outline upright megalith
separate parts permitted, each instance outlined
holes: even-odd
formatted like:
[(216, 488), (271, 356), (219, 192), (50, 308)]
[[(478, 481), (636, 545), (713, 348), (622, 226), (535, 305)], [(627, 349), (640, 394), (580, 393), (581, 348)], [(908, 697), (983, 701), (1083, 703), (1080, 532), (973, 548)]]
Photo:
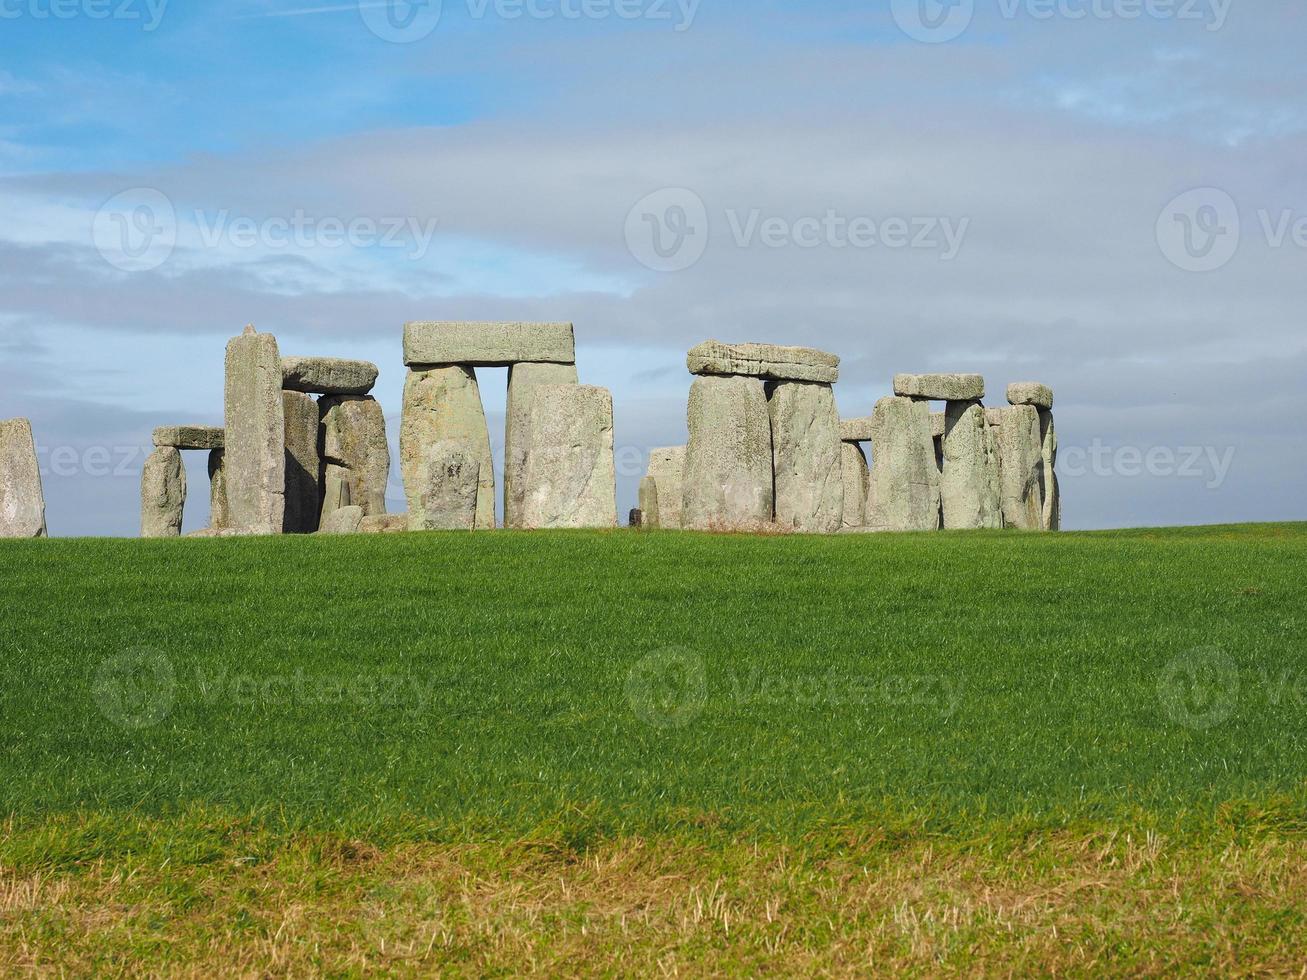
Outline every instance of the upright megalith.
[(324, 357), (283, 357), (282, 362), (283, 378), (282, 385), (285, 390), (311, 394), (338, 395), (365, 395), (371, 392), (379, 373), (377, 365), (366, 361)]
[(661, 526), (659, 492), (656, 480), (651, 475), (647, 475), (642, 478), (638, 488), (638, 506), (631, 513), (639, 516), (638, 523), (632, 519), (631, 525), (653, 529)]
[[(680, 529), (683, 525), (682, 517), (683, 505), (683, 482), (686, 454), (686, 446), (657, 447), (651, 450), (645, 480), (649, 480), (650, 490), (657, 503), (652, 512), (646, 511), (642, 515), (642, 525), (649, 528)], [(644, 485), (642, 480), (642, 495)]]
[(545, 385), (578, 384), (577, 366), (573, 363), (519, 362), (510, 367), (508, 378), (504, 454), (504, 522), (506, 527), (515, 528), (522, 527), (522, 510), (526, 490), (525, 471), (529, 448), (531, 408), (535, 391)]
[(772, 384), (769, 394), (769, 405), (773, 454), (775, 522), (782, 527), (806, 533), (834, 533), (841, 528), (844, 498), (841, 457), (841, 426), (833, 391), (829, 384), (791, 381)]
[(45, 505), (38, 461), (31, 425), (25, 417), (0, 421), (0, 538), (33, 538), (46, 536)]
[(247, 327), (245, 333), (228, 341), (225, 368), (225, 464), (230, 525), (269, 534), (282, 533), (285, 508), (285, 440), (282, 392), (282, 363), (274, 335), (256, 333), (252, 327)]
[(872, 465), (867, 510), (867, 527), (877, 530), (905, 531), (938, 529), (940, 518), (940, 473), (934, 458), (928, 402), (906, 397), (892, 396), (880, 399), (875, 406), (872, 417)]
[(1052, 411), (1040, 407), (1039, 414), (1041, 433), (1041, 460), (1040, 469), (1043, 504), (1041, 524), (1044, 531), (1060, 531), (1061, 516), (1060, 490), (1056, 474), (1057, 440)]
[(998, 528), (1002, 526), (998, 461), (993, 435), (986, 421), (985, 410), (979, 401), (949, 401), (946, 408), (941, 491), (943, 526), (947, 529)]
[(186, 474), (180, 450), (171, 446), (163, 446), (155, 449), (147, 459), (142, 472), (141, 495), (141, 538), (179, 537), (181, 533), (187, 490)]
[(409, 526), (410, 530), (473, 530), (476, 525), (480, 479), (479, 471), (481, 462), (477, 454), (469, 451), (464, 442), (442, 439), (430, 447), (426, 459), (426, 484), (421, 495), (421, 506), (416, 519), (410, 516)]
[(386, 514), (385, 492), (390, 470), (390, 458), (383, 409), (372, 396), (332, 395), (319, 399), (318, 452), (322, 465), (322, 517), (342, 506), (360, 506), (366, 516)]
[(841, 446), (841, 481), (843, 493), (843, 502), (841, 527), (846, 528), (864, 527), (867, 523), (867, 505), (870, 488), (870, 471), (865, 453), (858, 441), (842, 441)]
[(285, 501), (284, 532), (294, 534), (310, 534), (318, 529), (321, 504), (321, 467), (319, 455), (319, 406), (310, 394), (285, 389), (282, 394), (283, 404), (285, 443)]
[(1038, 410), (1032, 405), (1017, 405), (1011, 407), (986, 410), (986, 416), (991, 425), (996, 443), (1000, 480), (1003, 526), (1023, 530), (1040, 530), (1042, 526), (1043, 496), (1041, 484), (1042, 442)]
[(774, 511), (774, 480), (770, 414), (763, 380), (757, 377), (731, 376), (699, 376), (691, 385), (687, 414), (689, 433), (683, 480), (683, 527), (694, 529), (749, 530), (771, 523)]
[(207, 468), (210, 485), (210, 529), (220, 530), (230, 526), (228, 498), (225, 465), (225, 450), (220, 448), (211, 449), (208, 457)]
[(459, 443), (478, 464), (479, 484), (475, 525), (477, 529), (493, 529), (495, 525), (495, 495), (493, 464), (488, 428), (474, 369), (468, 365), (449, 365), (411, 368), (406, 381), (399, 443), (402, 474), (412, 527), (421, 528), (425, 523), (421, 499), (428, 488), (427, 453), (432, 444), (446, 440)]
[(538, 386), (532, 399), (528, 437), (528, 454), (524, 470), (526, 487), (520, 516), (524, 528), (609, 528), (617, 526), (612, 397), (607, 389), (586, 385), (568, 384)]

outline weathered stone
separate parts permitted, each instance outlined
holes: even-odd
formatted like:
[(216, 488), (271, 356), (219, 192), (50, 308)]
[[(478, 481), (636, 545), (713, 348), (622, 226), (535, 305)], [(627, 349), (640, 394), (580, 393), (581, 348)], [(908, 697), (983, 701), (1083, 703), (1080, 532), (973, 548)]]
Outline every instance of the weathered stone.
[(361, 521), (359, 527), (359, 533), (372, 534), (385, 534), (407, 532), (409, 528), (408, 514), (381, 514), (365, 516)]
[(873, 412), (872, 466), (867, 509), (867, 526), (872, 529), (898, 531), (937, 530), (940, 522), (940, 473), (934, 457), (929, 407), (925, 402), (905, 397), (884, 397), (877, 402)]
[(840, 436), (842, 441), (849, 442), (869, 442), (872, 438), (872, 420), (871, 416), (843, 420), (840, 424)]
[(477, 525), (481, 481), (480, 472), (482, 461), (479, 453), (462, 440), (441, 440), (428, 447), (425, 467), (426, 479), (417, 510), (410, 512), (409, 527), (414, 530), (474, 530)]
[(45, 505), (37, 455), (30, 421), (24, 418), (0, 421), (0, 538), (33, 538), (46, 536)]
[(322, 517), (339, 506), (361, 506), (366, 517), (386, 513), (385, 493), (390, 470), (390, 460), (383, 409), (372, 396), (332, 395), (319, 398), (318, 454), (322, 462)]
[(983, 376), (976, 374), (896, 374), (894, 380), (894, 391), (896, 395), (934, 400), (957, 401), (981, 400), (985, 394), (985, 384)]
[(229, 528), (210, 527), (185, 533), (184, 538), (228, 538), (258, 536), (261, 532), (257, 529), (245, 528)]
[(612, 397), (606, 388), (571, 384), (539, 386), (532, 399), (528, 441), (529, 451), (525, 468), (526, 493), (523, 500), (522, 523), (526, 528), (609, 528), (617, 526)]
[(629, 511), (628, 518), (628, 526), (632, 528), (639, 528), (643, 527), (643, 512), (638, 508), (633, 508)]
[(833, 533), (841, 527), (844, 496), (841, 462), (840, 422), (833, 391), (829, 385), (807, 382), (784, 382), (773, 385), (769, 394), (774, 464), (774, 502), (775, 524), (804, 533)]
[(325, 516), (318, 533), (326, 535), (350, 534), (358, 533), (364, 516), (363, 509), (358, 506), (347, 506), (338, 509)]
[(683, 478), (685, 466), (686, 446), (671, 447), (661, 447), (651, 450), (647, 472), (647, 476), (655, 483), (657, 495), (657, 509), (652, 518), (646, 513), (645, 526), (666, 529), (680, 529), (682, 525), (683, 493)]
[(529, 447), (530, 413), (534, 392), (543, 385), (578, 384), (576, 364), (534, 363), (517, 363), (509, 369), (504, 452), (504, 523), (507, 528), (521, 528), (523, 501), (526, 490), (524, 476)]
[(285, 498), (284, 419), (283, 413), (281, 360), (275, 337), (270, 334), (256, 334), (248, 327), (246, 333), (230, 340), (227, 346), (225, 372), (225, 465), (228, 493), (229, 522), (231, 526), (256, 528), (272, 534), (281, 533), (284, 520)]
[(638, 492), (639, 507), (631, 512), (640, 515), (640, 526), (646, 526), (650, 528), (656, 528), (660, 526), (659, 493), (655, 478), (647, 474), (640, 482)]
[(399, 446), (403, 481), (408, 502), (411, 527), (424, 527), (421, 498), (428, 484), (427, 453), (435, 443), (447, 440), (457, 442), (478, 462), (479, 482), (476, 521), (477, 529), (493, 529), (495, 524), (494, 474), (488, 429), (475, 373), (471, 367), (455, 365), (410, 371), (406, 380)]
[(1041, 483), (1042, 443), (1038, 410), (1029, 404), (1002, 409), (986, 409), (986, 419), (993, 425), (999, 466), (1003, 526), (1027, 530), (1039, 530), (1042, 525), (1043, 505)]
[(751, 343), (731, 344), (710, 340), (690, 349), (686, 363), (691, 374), (715, 376), (746, 376), (782, 381), (809, 381), (832, 384), (838, 380), (840, 359), (836, 355), (810, 348)]
[(406, 365), (422, 367), (442, 365), (507, 366), (522, 362), (575, 363), (574, 327), (569, 323), (423, 321), (406, 323), (404, 330), (404, 360)]
[(215, 449), (208, 454), (208, 475), (210, 483), (210, 529), (221, 529), (229, 526), (229, 513), (225, 466), (225, 450)]
[(984, 409), (978, 401), (949, 401), (946, 410), (946, 428), (943, 445), (943, 468), (941, 480), (941, 494), (943, 525), (946, 529), (998, 528), (1002, 526), (998, 464), (993, 434), (986, 423)]
[(867, 520), (867, 504), (870, 487), (870, 472), (864, 451), (857, 441), (843, 441), (841, 445), (841, 469), (843, 493), (843, 508), (841, 525), (845, 528), (865, 526)]
[(1008, 385), (1006, 394), (1009, 404), (1014, 406), (1023, 405), (1030, 405), (1044, 409), (1053, 409), (1053, 390), (1046, 385), (1035, 382), (1016, 382)]
[(932, 411), (930, 415), (931, 433), (934, 438), (942, 438), (945, 432), (946, 421), (945, 412), (941, 411)]
[(374, 386), (379, 372), (376, 365), (368, 361), (323, 357), (282, 357), (283, 389), (314, 394), (367, 395)]
[(691, 387), (687, 410), (689, 437), (684, 464), (682, 526), (702, 530), (749, 530), (770, 524), (773, 516), (773, 472), (770, 415), (763, 382), (756, 377), (697, 377)]
[(223, 427), (195, 425), (160, 426), (153, 430), (153, 442), (156, 447), (172, 447), (185, 450), (210, 450), (224, 448), (224, 431)]
[(174, 447), (159, 447), (153, 451), (144, 464), (141, 486), (141, 538), (180, 537), (187, 490), (186, 474), (180, 451)]
[(1060, 530), (1061, 512), (1060, 489), (1055, 470), (1057, 451), (1057, 439), (1051, 410), (1039, 409), (1041, 436), (1041, 461), (1040, 466), (1043, 501), (1042, 526), (1044, 530), (1053, 531)]
[(319, 455), (319, 406), (310, 394), (294, 391), (282, 391), (285, 440), (285, 473), (286, 477), (285, 506), (283, 529), (285, 533), (308, 534), (317, 530), (321, 505), (321, 463)]

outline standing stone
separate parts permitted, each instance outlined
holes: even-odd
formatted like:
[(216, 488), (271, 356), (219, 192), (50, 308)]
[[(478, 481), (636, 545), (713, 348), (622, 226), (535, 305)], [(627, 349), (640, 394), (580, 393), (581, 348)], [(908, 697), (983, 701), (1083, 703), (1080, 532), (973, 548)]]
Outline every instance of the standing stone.
[(631, 512), (640, 514), (640, 526), (651, 528), (660, 528), (660, 496), (656, 480), (651, 475), (646, 475), (641, 481), (638, 491), (638, 499), (639, 507)]
[(940, 473), (934, 458), (929, 407), (927, 402), (905, 397), (892, 396), (879, 399), (873, 411), (871, 490), (868, 497), (867, 526), (874, 530), (910, 531), (938, 529), (940, 520)]
[(946, 408), (941, 487), (943, 526), (948, 529), (998, 528), (1002, 526), (998, 465), (993, 436), (986, 422), (985, 410), (979, 401), (949, 401)]
[(943, 438), (945, 430), (945, 413), (941, 411), (931, 411), (930, 418), (936, 463), (942, 475), (943, 465)]
[(1057, 439), (1051, 410), (1040, 408), (1039, 412), (1041, 439), (1041, 487), (1043, 496), (1042, 529), (1049, 531), (1060, 531), (1061, 512), (1060, 491), (1055, 470), (1057, 451)]
[(531, 408), (534, 392), (542, 385), (578, 384), (578, 374), (575, 364), (539, 362), (521, 362), (509, 368), (504, 455), (504, 526), (511, 528), (521, 527), (523, 502), (527, 488), (524, 482), (525, 467), (529, 449), (528, 440)]
[(321, 467), (319, 455), (319, 408), (312, 395), (286, 389), (282, 392), (285, 439), (285, 467), (286, 479), (284, 533), (307, 534), (317, 530), (321, 505)]
[(212, 449), (208, 457), (208, 473), (210, 484), (210, 529), (219, 530), (229, 527), (229, 513), (225, 466), (225, 449)]
[(763, 380), (755, 377), (698, 376), (691, 386), (687, 413), (689, 432), (683, 479), (683, 527), (702, 530), (751, 530), (772, 522), (774, 497), (770, 416)]
[(372, 396), (332, 395), (322, 397), (317, 404), (320, 421), (318, 427), (318, 453), (323, 464), (322, 487), (322, 517), (341, 506), (360, 506), (366, 516), (386, 514), (385, 492), (390, 470), (390, 460), (383, 409)]
[(666, 529), (680, 529), (683, 525), (682, 517), (683, 503), (683, 481), (686, 453), (686, 446), (662, 447), (651, 450), (646, 477), (653, 481), (657, 498), (657, 507), (652, 520), (647, 512), (644, 516), (644, 526)]
[(142, 474), (141, 495), (141, 538), (180, 537), (187, 490), (185, 469), (180, 451), (174, 447), (158, 447), (147, 457)]
[(774, 463), (774, 507), (776, 524), (805, 533), (834, 533), (841, 528), (844, 496), (841, 459), (840, 421), (831, 385), (806, 382), (785, 382), (772, 385), (769, 399)]
[(326, 535), (334, 535), (359, 533), (364, 516), (362, 508), (358, 506), (346, 506), (332, 512), (323, 519), (319, 533)]
[(495, 525), (494, 473), (488, 430), (474, 368), (459, 365), (412, 368), (406, 378), (400, 437), (401, 470), (409, 509), (411, 527), (423, 527), (421, 497), (427, 484), (427, 457), (430, 447), (443, 440), (458, 442), (478, 462), (479, 484), (475, 525), (477, 529), (493, 529)]
[(420, 508), (410, 516), (409, 527), (413, 530), (473, 530), (476, 526), (480, 485), (481, 458), (462, 441), (442, 440), (429, 447), (426, 465), (426, 484), (420, 496)]
[(867, 504), (870, 485), (870, 473), (865, 454), (861, 446), (857, 442), (845, 441), (841, 443), (841, 470), (843, 494), (842, 528), (864, 527), (867, 522)]
[(544, 385), (537, 388), (532, 400), (528, 439), (529, 451), (525, 468), (526, 491), (523, 502), (522, 521), (526, 528), (611, 528), (617, 526), (612, 397), (607, 389), (585, 385)]
[(275, 337), (270, 334), (258, 334), (248, 327), (243, 335), (231, 339), (227, 345), (225, 371), (225, 463), (228, 491), (229, 522), (231, 526), (255, 529), (266, 534), (282, 533), (285, 508), (285, 458), (281, 360)]
[(33, 538), (46, 536), (45, 505), (37, 456), (30, 421), (23, 418), (0, 421), (0, 538)]
[(1038, 410), (1029, 404), (1007, 408), (986, 410), (987, 419), (998, 424), (993, 425), (998, 454), (1003, 526), (1026, 530), (1038, 530), (1042, 528), (1043, 497), (1041, 486), (1042, 441)]

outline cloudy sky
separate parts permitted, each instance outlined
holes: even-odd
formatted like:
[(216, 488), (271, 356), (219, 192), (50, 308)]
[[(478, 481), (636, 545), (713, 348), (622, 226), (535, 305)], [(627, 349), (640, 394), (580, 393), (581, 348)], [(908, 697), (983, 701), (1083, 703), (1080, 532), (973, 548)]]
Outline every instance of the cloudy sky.
[[(899, 371), (981, 371), (997, 405), (1009, 380), (1040, 380), (1054, 387), (1068, 528), (1306, 518), (1307, 454), (1300, 411), (1307, 394), (1307, 8), (1298, 0), (428, 0), (225, 0), (0, 0), (0, 417), (30, 416), (40, 446), (51, 534), (136, 534), (140, 468), (155, 424), (221, 421), (223, 344), (249, 321), (278, 337), (283, 353), (367, 357), (383, 369), (377, 392), (395, 435), (400, 411), (402, 323), (412, 319), (565, 319), (576, 323), (581, 379), (614, 391), (622, 511), (631, 506), (647, 449), (685, 440), (686, 349), (707, 338), (814, 345), (844, 358), (837, 396), (844, 416), (866, 415)], [(204, 458), (191, 456), (187, 530), (208, 519)], [(502, 442), (504, 371), (480, 372), (495, 441)]]

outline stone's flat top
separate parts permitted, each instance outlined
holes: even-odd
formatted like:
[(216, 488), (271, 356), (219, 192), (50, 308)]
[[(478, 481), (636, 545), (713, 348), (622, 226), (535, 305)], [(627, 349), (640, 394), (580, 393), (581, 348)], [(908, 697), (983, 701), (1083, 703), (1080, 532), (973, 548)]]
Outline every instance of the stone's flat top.
[(894, 391), (896, 395), (937, 400), (965, 401), (982, 399), (985, 394), (985, 384), (983, 376), (978, 374), (896, 374), (894, 378)]
[(561, 322), (503, 322), (415, 321), (404, 325), (404, 359), (406, 366), (459, 364), (473, 366), (509, 366), (515, 362), (575, 363), (574, 325)]
[(798, 380), (832, 384), (838, 380), (840, 359), (837, 355), (810, 348), (751, 343), (729, 344), (710, 339), (691, 349), (687, 357), (687, 366), (691, 374), (759, 377), (774, 380)]
[(931, 412), (930, 416), (932, 432), (932, 438), (941, 437), (944, 435), (946, 426), (946, 412)]
[(196, 425), (157, 426), (153, 432), (153, 442), (156, 447), (169, 447), (188, 450), (208, 450), (224, 448), (225, 431), (223, 427)]
[(1007, 399), (1010, 405), (1033, 405), (1040, 408), (1051, 409), (1053, 405), (1053, 391), (1049, 386), (1035, 382), (1016, 382), (1008, 385), (1007, 390)]
[(313, 394), (368, 394), (375, 384), (379, 371), (376, 365), (368, 361), (325, 357), (306, 357), (293, 356), (282, 358), (283, 389)]
[(863, 442), (872, 440), (872, 416), (842, 420), (840, 424), (840, 437), (843, 442)]

